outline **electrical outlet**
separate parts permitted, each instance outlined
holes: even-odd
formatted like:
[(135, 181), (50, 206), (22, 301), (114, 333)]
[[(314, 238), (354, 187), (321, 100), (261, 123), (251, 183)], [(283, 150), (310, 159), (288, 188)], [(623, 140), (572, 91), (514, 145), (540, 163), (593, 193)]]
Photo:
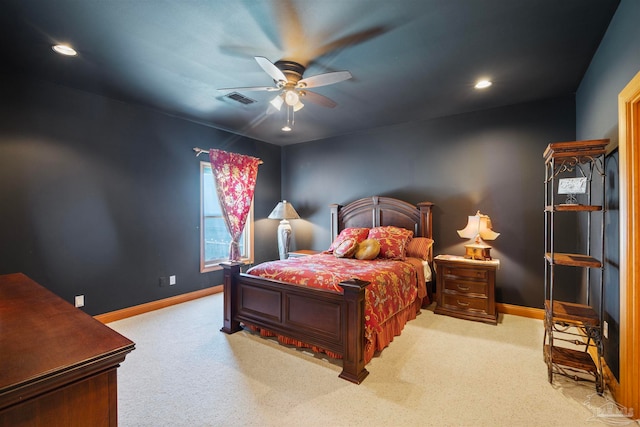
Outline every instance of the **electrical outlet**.
[(603, 321), (603, 335), (605, 339), (608, 339), (609, 332), (608, 323), (607, 321)]
[(78, 295), (76, 296), (75, 297), (75, 307), (82, 307), (86, 304), (85, 303), (84, 295)]
[(169, 285), (175, 285), (176, 283), (176, 277), (177, 276), (173, 275), (169, 277)]

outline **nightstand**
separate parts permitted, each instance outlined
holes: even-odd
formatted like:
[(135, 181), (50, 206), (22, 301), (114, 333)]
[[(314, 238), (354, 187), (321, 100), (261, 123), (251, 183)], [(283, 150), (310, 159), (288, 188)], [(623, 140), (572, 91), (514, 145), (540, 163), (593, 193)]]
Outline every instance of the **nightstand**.
[(321, 252), (319, 251), (302, 249), (302, 250), (293, 251), (288, 253), (288, 257), (291, 258), (295, 258), (307, 256), (317, 254)]
[(437, 292), (435, 313), (470, 320), (480, 321), (486, 323), (497, 324), (498, 317), (495, 302), (495, 281), (496, 271), (499, 267), (499, 260), (482, 261), (467, 259), (460, 256), (440, 255), (435, 257), (436, 269), (436, 286)]

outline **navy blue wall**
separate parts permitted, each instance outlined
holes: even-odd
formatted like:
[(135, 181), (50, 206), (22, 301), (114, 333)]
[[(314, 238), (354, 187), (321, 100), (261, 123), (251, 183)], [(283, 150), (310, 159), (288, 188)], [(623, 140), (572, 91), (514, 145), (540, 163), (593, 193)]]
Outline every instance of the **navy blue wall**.
[[(262, 158), (255, 198), (255, 218), (265, 218), (280, 198), (280, 147), (234, 136), (228, 133), (94, 95), (42, 83), (14, 80), (5, 76), (0, 83), (0, 246), (0, 274), (23, 272), (68, 301), (78, 294), (85, 294), (87, 313), (98, 314), (221, 284), (220, 272), (199, 274), (199, 162), (191, 147), (221, 148)], [(257, 221), (256, 251), (259, 261), (278, 257), (274, 239), (277, 221)], [(159, 287), (159, 276), (177, 275), (177, 286)]]
[(573, 140), (575, 136), (575, 108), (573, 96), (379, 129), (374, 131), (284, 147), (283, 154), (283, 197), (292, 202), (303, 219), (293, 221), (294, 237), (293, 245), (297, 248), (325, 249), (330, 245), (328, 205), (332, 203), (343, 204), (362, 197), (377, 195), (397, 197), (414, 203), (425, 200), (435, 202), (434, 233), (436, 254), (464, 254), (463, 241), (455, 231), (464, 227), (468, 216), (479, 210), (491, 217), (495, 230), (502, 234), (493, 243), (492, 255), (501, 261), (497, 282), (497, 301), (533, 307), (543, 307), (544, 197), (544, 167), (542, 153), (549, 142)]
[[(586, 138), (617, 137), (617, 94), (640, 67), (640, 31), (636, 25), (640, 5), (634, 0), (623, 0), (574, 101), (572, 96), (397, 126), (286, 147), (273, 146), (112, 100), (43, 83), (4, 79), (0, 84), (0, 204), (0, 274), (23, 271), (69, 301), (79, 292), (87, 296), (87, 311), (93, 315), (219, 284), (220, 273), (199, 274), (198, 163), (190, 147), (221, 148), (262, 157), (265, 161), (260, 170), (256, 195), (256, 261), (278, 258), (275, 237), (276, 221), (264, 219), (280, 198), (291, 200), (303, 219), (293, 221), (294, 235), (293, 248), (325, 249), (329, 244), (328, 205), (373, 195), (387, 195), (415, 202), (426, 200), (436, 203), (434, 222), (437, 253), (463, 253), (463, 242), (455, 233), (477, 209), (491, 216), (499, 237), (492, 252), (502, 263), (498, 278), (498, 301), (542, 308), (543, 290), (543, 169), (542, 152), (549, 142)], [(176, 274), (178, 286), (159, 288), (158, 277)]]
[[(618, 166), (616, 147), (618, 142), (618, 95), (627, 84), (640, 70), (640, 3), (636, 0), (622, 0), (596, 53), (580, 85), (576, 95), (576, 131), (578, 139), (610, 138), (613, 152), (607, 159), (607, 206), (605, 235), (604, 308), (603, 319), (609, 323), (609, 338), (604, 341), (605, 359), (615, 376), (619, 374), (619, 323), (620, 319), (619, 278)], [(600, 295), (593, 295), (598, 301)]]
[(576, 134), (579, 139), (609, 138), (617, 144), (618, 136), (618, 95), (627, 84), (640, 70), (640, 27), (638, 23), (640, 19), (640, 3), (636, 0), (622, 0), (596, 53), (576, 93)]

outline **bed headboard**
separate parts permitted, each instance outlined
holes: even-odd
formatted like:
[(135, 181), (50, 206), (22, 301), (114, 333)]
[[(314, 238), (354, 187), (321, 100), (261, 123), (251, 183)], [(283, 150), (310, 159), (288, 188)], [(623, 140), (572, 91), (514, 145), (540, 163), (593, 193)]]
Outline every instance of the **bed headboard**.
[(416, 205), (394, 198), (378, 196), (374, 196), (355, 201), (345, 206), (334, 204), (330, 205), (331, 221), (331, 242), (335, 239), (342, 229), (352, 227), (365, 227), (370, 228), (380, 226), (395, 226), (405, 228), (413, 231), (415, 237), (427, 237), (432, 238), (432, 212), (433, 202), (421, 202)]

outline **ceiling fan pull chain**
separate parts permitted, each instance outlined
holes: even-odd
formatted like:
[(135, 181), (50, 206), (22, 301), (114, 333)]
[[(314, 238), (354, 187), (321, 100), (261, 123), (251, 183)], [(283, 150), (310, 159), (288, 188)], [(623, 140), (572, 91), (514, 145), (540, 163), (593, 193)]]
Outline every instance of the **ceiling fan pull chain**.
[[(286, 109), (287, 113), (287, 120), (285, 126), (283, 126), (282, 131), (286, 132), (290, 132), (292, 129), (293, 123), (292, 123), (290, 114), (292, 114), (292, 107), (287, 106)], [(290, 112), (290, 107), (291, 109), (291, 113)]]

